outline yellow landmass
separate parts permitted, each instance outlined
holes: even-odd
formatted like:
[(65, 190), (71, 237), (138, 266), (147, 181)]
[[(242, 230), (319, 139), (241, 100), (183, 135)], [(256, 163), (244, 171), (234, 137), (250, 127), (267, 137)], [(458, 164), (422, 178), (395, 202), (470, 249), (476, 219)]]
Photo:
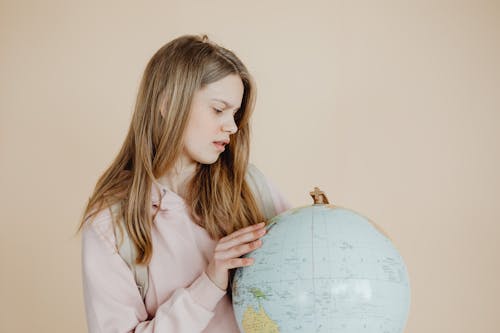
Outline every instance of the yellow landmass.
[(277, 324), (268, 316), (262, 306), (260, 305), (257, 313), (252, 306), (248, 306), (243, 315), (242, 322), (242, 326), (245, 333), (279, 333), (279, 329)]

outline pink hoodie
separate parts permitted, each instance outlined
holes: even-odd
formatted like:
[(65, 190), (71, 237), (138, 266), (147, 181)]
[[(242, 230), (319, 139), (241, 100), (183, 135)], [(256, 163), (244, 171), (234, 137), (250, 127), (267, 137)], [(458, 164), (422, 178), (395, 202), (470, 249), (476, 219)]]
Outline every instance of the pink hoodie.
[[(204, 272), (213, 253), (216, 243), (205, 230), (193, 222), (188, 215), (186, 202), (174, 192), (159, 184), (155, 184), (164, 194), (161, 203), (156, 190), (152, 188), (152, 208), (161, 207), (154, 221), (152, 231), (153, 255), (149, 267), (149, 287), (144, 304), (136, 285), (133, 275), (125, 262), (120, 256), (117, 249), (109, 210), (101, 211), (92, 223), (86, 223), (82, 233), (82, 264), (84, 297), (87, 317), (88, 331), (92, 333), (159, 332), (164, 333), (171, 332), (176, 333), (215, 332), (220, 333), (239, 332), (234, 316), (231, 302), (229, 296), (212, 282)], [(274, 184), (267, 179), (275, 207), (278, 214), (292, 207), (280, 193)]]

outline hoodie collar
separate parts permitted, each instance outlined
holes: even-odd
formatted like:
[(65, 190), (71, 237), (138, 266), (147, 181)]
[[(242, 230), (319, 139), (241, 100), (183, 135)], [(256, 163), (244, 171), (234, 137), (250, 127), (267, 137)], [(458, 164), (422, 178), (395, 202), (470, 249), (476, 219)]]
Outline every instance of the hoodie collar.
[(187, 206), (185, 200), (176, 193), (172, 191), (168, 188), (157, 181), (153, 181), (151, 188), (151, 192), (152, 204), (154, 208), (159, 207), (160, 210), (176, 210), (185, 208)]

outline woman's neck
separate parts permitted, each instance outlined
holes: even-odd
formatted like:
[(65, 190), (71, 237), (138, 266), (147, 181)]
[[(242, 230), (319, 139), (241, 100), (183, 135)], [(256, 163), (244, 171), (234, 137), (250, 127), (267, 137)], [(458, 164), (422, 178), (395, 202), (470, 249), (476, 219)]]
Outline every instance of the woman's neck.
[(185, 199), (186, 195), (187, 186), (194, 175), (197, 167), (198, 163), (194, 161), (188, 161), (184, 159), (180, 159), (179, 162), (175, 163), (173, 167), (163, 175), (158, 178), (157, 180), (161, 185), (165, 186), (170, 190), (174, 192)]

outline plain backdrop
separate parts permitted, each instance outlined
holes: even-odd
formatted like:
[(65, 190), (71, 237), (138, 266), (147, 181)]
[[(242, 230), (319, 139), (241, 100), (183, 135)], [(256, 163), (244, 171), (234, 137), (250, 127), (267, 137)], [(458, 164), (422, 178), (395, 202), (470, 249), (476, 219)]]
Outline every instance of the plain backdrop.
[(81, 280), (80, 235), (74, 235), (84, 206), (98, 178), (117, 153), (128, 128), (140, 78), (149, 58), (164, 44), (179, 35), (205, 33), (216, 42), (233, 50), (243, 60), (257, 81), (258, 95), (254, 118), (251, 159), (278, 187), (295, 206), (312, 204), (308, 193), (317, 185), (326, 192), (332, 202), (363, 214), (387, 230), (407, 264), (412, 289), (411, 310), (405, 332), (494, 333), (500, 325), (498, 302), (500, 298), (499, 221), (500, 171), (500, 1), (373, 1), (365, 0), (343, 1), (193, 1), (0, 1), (0, 260), (0, 332), (86, 332)]

